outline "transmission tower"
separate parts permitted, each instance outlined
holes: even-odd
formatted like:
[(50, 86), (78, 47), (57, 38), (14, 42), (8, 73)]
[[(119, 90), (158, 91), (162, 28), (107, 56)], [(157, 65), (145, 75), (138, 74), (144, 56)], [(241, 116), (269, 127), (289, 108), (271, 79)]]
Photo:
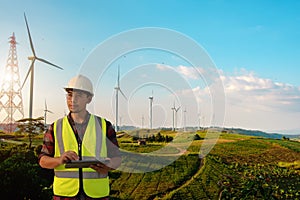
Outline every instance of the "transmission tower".
[(17, 42), (16, 41), (15, 34), (13, 33), (9, 40), (10, 46), (7, 62), (2, 80), (0, 95), (0, 118), (2, 127), (5, 131), (12, 132), (14, 131), (17, 125), (16, 121), (24, 117), (23, 106), (23, 101), (22, 99), (21, 88), (19, 70), (17, 56), (16, 46)]

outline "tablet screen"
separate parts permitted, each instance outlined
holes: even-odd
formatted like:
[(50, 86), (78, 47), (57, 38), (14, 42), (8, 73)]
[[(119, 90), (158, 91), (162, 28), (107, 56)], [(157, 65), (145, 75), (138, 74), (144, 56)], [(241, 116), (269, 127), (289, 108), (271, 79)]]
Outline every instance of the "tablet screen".
[(89, 165), (103, 164), (108, 164), (109, 162), (109, 160), (105, 159), (101, 159), (103, 160), (72, 160), (67, 163), (66, 162), (65, 168), (87, 168), (91, 166)]

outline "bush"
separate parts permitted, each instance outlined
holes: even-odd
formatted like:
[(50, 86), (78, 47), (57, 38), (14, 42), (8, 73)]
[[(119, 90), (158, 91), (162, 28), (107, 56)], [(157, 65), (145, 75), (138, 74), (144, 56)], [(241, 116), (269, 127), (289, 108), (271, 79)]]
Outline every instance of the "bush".
[(202, 138), (197, 134), (194, 135), (194, 140), (201, 140)]
[(43, 169), (39, 166), (37, 162), (37, 158), (32, 150), (27, 151), (22, 151), (14, 154), (10, 157), (3, 161), (0, 165), (0, 188), (6, 188), (2, 190), (1, 195), (8, 197), (11, 199), (28, 199), (35, 200), (52, 199), (52, 192), (50, 188), (49, 188), (52, 183), (53, 171)]

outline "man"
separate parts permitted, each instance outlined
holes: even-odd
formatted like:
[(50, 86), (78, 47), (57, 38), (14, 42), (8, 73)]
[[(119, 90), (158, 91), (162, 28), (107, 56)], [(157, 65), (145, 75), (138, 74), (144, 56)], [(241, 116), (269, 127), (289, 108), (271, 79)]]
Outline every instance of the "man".
[[(45, 133), (43, 147), (39, 156), (39, 163), (41, 167), (49, 169), (54, 169), (54, 177), (53, 186), (54, 200), (102, 199), (101, 200), (109, 199), (109, 182), (108, 171), (119, 167), (121, 163), (121, 158), (118, 143), (116, 138), (116, 134), (110, 122), (104, 119), (89, 113), (85, 107), (92, 101), (93, 93), (93, 87), (91, 81), (85, 76), (79, 75), (72, 78), (65, 89), (67, 93), (67, 105), (70, 112), (67, 116), (54, 122)], [(108, 160), (108, 164), (93, 164), (86, 168), (66, 168), (64, 165), (72, 160), (86, 160), (91, 158), (104, 159)]]

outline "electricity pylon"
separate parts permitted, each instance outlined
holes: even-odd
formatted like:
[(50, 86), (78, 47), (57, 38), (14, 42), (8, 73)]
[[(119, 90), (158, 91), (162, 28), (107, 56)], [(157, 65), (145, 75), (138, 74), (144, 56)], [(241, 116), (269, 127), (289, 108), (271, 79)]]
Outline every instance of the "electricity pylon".
[(13, 132), (17, 125), (16, 121), (21, 119), (24, 117), (23, 106), (23, 101), (22, 97), (20, 79), (18, 63), (16, 47), (17, 42), (16, 41), (15, 34), (13, 33), (9, 40), (10, 46), (9, 52), (3, 78), (2, 80), (0, 96), (0, 109), (1, 121), (4, 130), (9, 132)]

